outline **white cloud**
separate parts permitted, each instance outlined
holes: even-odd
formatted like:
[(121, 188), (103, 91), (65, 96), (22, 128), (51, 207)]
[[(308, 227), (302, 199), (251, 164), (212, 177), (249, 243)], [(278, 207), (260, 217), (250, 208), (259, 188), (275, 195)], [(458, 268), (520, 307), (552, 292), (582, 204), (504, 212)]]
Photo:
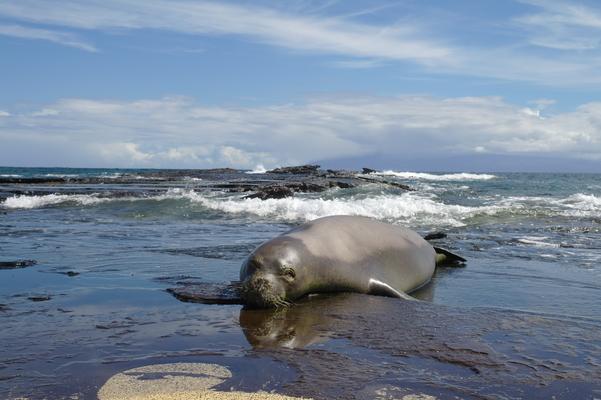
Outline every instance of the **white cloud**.
[[(251, 168), (260, 163), (268, 167), (333, 158), (373, 154), (390, 154), (400, 158), (409, 157), (482, 153), (510, 154), (527, 153), (543, 155), (550, 154), (601, 160), (601, 103), (586, 103), (570, 112), (540, 116), (540, 111), (508, 103), (501, 98), (491, 97), (437, 98), (422, 96), (378, 97), (358, 96), (351, 99), (334, 97), (311, 100), (304, 104), (291, 104), (256, 107), (209, 107), (200, 105), (188, 98), (175, 97), (152, 100), (126, 101), (101, 101), (82, 99), (67, 99), (43, 107), (58, 111), (55, 115), (39, 116), (23, 113), (8, 119), (0, 119), (0, 158), (14, 164), (27, 159), (29, 153), (39, 151), (38, 163), (55, 165), (61, 160), (69, 160), (91, 166), (207, 167), (228, 166)], [(57, 148), (54, 152), (43, 152), (44, 148)]]
[(33, 116), (47, 116), (56, 115), (60, 113), (56, 110), (48, 108), (44, 108), (31, 114)]
[[(453, 16), (448, 10), (442, 15), (450, 21), (440, 22), (441, 14), (428, 15), (427, 8), (418, 8), (421, 12), (398, 14), (399, 22), (383, 24), (359, 22), (358, 18), (366, 13), (387, 13), (378, 6), (371, 10), (352, 12), (342, 16), (322, 15), (328, 6), (307, 11), (307, 5), (295, 8), (288, 3), (276, 3), (280, 9), (259, 6), (252, 2), (243, 3), (177, 0), (136, 1), (132, 0), (92, 0), (84, 2), (68, 0), (59, 3), (40, 0), (5, 0), (0, 3), (0, 16), (17, 20), (81, 30), (96, 30), (106, 32), (151, 29), (194, 35), (230, 35), (295, 51), (336, 56), (336, 61), (326, 60), (327, 64), (341, 68), (371, 68), (386, 64), (411, 62), (424, 72), (474, 76), (566, 87), (601, 84), (601, 57), (578, 50), (599, 48), (600, 10), (558, 1), (519, 0), (540, 9), (538, 13), (517, 16), (509, 21), (469, 20), (469, 16)], [(511, 33), (498, 36), (485, 45), (477, 45), (477, 40), (465, 41), (466, 32), (460, 33), (462, 25), (479, 25), (490, 31), (509, 24)], [(41, 30), (36, 34), (57, 42), (94, 51), (92, 46), (68, 34)], [(532, 52), (532, 45), (538, 46), (540, 51)]]
[(97, 50), (94, 46), (80, 39), (75, 35), (71, 33), (54, 31), (45, 29), (34, 28), (13, 24), (14, 25), (0, 24), (0, 35), (9, 36), (20, 38), (29, 39), (44, 40), (49, 41), (63, 45), (73, 47), (91, 52), (96, 52)]
[(0, 111), (0, 117), (9, 117), (11, 114), (5, 111), (1, 110)]
[(515, 19), (517, 23), (531, 31), (530, 43), (537, 46), (561, 50), (591, 50), (601, 47), (601, 10), (573, 2), (550, 0), (521, 0), (522, 2), (538, 8), (538, 12), (521, 16)]
[(20, 0), (0, 2), (0, 14), (6, 16), (32, 22), (65, 26), (73, 28), (106, 30), (123, 29), (158, 29), (191, 34), (204, 34), (221, 35), (225, 34), (249, 36), (258, 41), (290, 49), (360, 57), (368, 57), (436, 63), (450, 57), (450, 49), (445, 46), (427, 38), (425, 33), (408, 24), (401, 27), (381, 27), (350, 22), (344, 19), (325, 17), (296, 15), (261, 7), (229, 4), (221, 2), (189, 1), (180, 0), (174, 1), (157, 0), (150, 2), (119, 0), (91, 1), (84, 4), (77, 1), (64, 1), (59, 4), (41, 0)]

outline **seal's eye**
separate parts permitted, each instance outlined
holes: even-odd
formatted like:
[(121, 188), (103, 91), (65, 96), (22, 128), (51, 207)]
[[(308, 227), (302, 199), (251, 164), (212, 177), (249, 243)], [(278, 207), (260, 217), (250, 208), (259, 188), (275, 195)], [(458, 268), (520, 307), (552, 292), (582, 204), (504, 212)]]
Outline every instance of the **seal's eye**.
[(296, 274), (294, 269), (289, 267), (285, 267), (283, 268), (282, 269), (282, 274), (287, 277), (291, 278), (295, 278)]

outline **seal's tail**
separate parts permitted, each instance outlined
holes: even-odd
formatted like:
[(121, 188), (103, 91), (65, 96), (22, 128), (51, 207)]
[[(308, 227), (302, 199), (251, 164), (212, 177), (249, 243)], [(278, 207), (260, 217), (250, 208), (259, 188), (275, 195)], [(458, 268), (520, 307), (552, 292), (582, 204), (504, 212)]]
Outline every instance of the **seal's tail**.
[(436, 254), (436, 266), (460, 267), (464, 266), (467, 260), (462, 257), (447, 250), (439, 247), (434, 247)]

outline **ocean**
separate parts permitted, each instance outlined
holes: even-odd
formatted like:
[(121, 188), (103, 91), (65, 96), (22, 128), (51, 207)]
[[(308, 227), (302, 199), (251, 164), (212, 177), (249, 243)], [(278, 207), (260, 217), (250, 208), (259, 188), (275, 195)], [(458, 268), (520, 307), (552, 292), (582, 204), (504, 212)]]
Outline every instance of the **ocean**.
[[(496, 173), (452, 173), (388, 171), (355, 174), (409, 185), (416, 191), (375, 183), (273, 199), (246, 198), (247, 193), (218, 188), (220, 183), (272, 179), (266, 171), (218, 171), (214, 172), (102, 169), (0, 168), (0, 263), (34, 259), (36, 265), (0, 271), (0, 398), (94, 398), (100, 387), (114, 374), (133, 367), (162, 362), (196, 361), (225, 363), (240, 377), (228, 384), (231, 388), (311, 395), (316, 398), (393, 398), (394, 393), (433, 395), (437, 398), (601, 398), (601, 329), (601, 174)], [(469, 260), (464, 268), (439, 269), (430, 284), (415, 295), (423, 301), (407, 306), (400, 300), (357, 295), (325, 296), (319, 309), (300, 304), (291, 323), (281, 316), (268, 317), (293, 326), (303, 319), (303, 330), (287, 331), (286, 339), (269, 342), (248, 339), (254, 330), (244, 323), (242, 306), (181, 303), (164, 290), (180, 283), (194, 280), (219, 284), (237, 279), (241, 262), (257, 245), (304, 222), (326, 215), (364, 215), (414, 229), (421, 234), (444, 232), (448, 236), (436, 242)], [(356, 311), (369, 302), (365, 318), (379, 318), (372, 310), (388, 308), (408, 319), (385, 319), (373, 332), (364, 327), (340, 322), (364, 318), (356, 313), (343, 318), (346, 309)], [(400, 330), (421, 338), (417, 347), (390, 346), (399, 338), (373, 338), (383, 325), (387, 332)], [(316, 384), (318, 364), (347, 371), (329, 377), (341, 385)], [(458, 361), (457, 346), (472, 349), (472, 355)], [(338, 317), (324, 321), (313, 314), (329, 310)], [(423, 341), (424, 331), (432, 332), (431, 345)], [(314, 338), (305, 332), (309, 326), (319, 328)], [(415, 315), (434, 317), (427, 325)], [(445, 340), (454, 331), (453, 346)], [(480, 361), (482, 351), (491, 356)]]

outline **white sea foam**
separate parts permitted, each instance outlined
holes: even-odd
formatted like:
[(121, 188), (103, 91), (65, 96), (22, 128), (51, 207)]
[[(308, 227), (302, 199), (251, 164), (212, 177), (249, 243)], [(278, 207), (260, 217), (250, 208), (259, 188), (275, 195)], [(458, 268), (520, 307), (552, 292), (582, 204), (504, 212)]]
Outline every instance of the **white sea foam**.
[[(377, 193), (371, 196), (340, 197), (329, 199), (298, 196), (281, 199), (245, 199), (241, 197), (199, 193), (192, 190), (176, 188), (159, 195), (146, 197), (125, 197), (111, 198), (101, 197), (97, 194), (81, 195), (54, 194), (39, 196), (20, 195), (7, 198), (0, 206), (5, 209), (30, 209), (70, 203), (80, 206), (92, 206), (104, 202), (185, 200), (209, 209), (231, 214), (246, 214), (286, 221), (302, 221), (330, 215), (361, 215), (389, 221), (411, 224), (420, 224), (462, 226), (472, 217), (483, 216), (499, 216), (507, 213), (550, 214), (580, 217), (601, 216), (601, 198), (591, 195), (578, 193), (565, 198), (537, 197), (522, 197), (491, 198), (485, 204), (477, 206), (468, 206), (442, 203), (433, 193), (411, 192), (398, 195)], [(538, 239), (525, 237), (521, 242), (525, 244), (545, 246), (544, 244), (526, 242)]]
[(473, 207), (445, 204), (423, 194), (409, 193), (398, 195), (377, 195), (366, 198), (338, 198), (330, 199), (298, 197), (262, 200), (199, 194), (195, 191), (176, 188), (160, 195), (149, 197), (131, 197), (109, 198), (100, 197), (96, 194), (84, 195), (70, 195), (54, 194), (39, 196), (18, 195), (8, 198), (0, 206), (6, 209), (30, 209), (70, 203), (83, 206), (115, 201), (145, 201), (186, 200), (206, 208), (232, 214), (247, 214), (287, 221), (304, 221), (331, 215), (361, 215), (389, 221), (411, 224), (420, 224), (460, 226), (464, 225), (464, 219), (477, 214), (495, 214), (499, 208), (495, 206)]
[(100, 198), (95, 195), (72, 195), (51, 194), (47, 195), (37, 196), (19, 195), (7, 198), (4, 203), (1, 204), (2, 208), (11, 209), (28, 209), (39, 208), (68, 202), (72, 202), (79, 205), (91, 205), (109, 201), (112, 199), (108, 198)]
[(49, 177), (55, 177), (66, 178), (73, 177), (77, 177), (80, 175), (74, 174), (59, 174), (47, 173), (49, 174), (45, 174), (42, 176)]
[(601, 198), (594, 195), (577, 193), (564, 198), (559, 198), (539, 196), (512, 196), (494, 201), (494, 204), (510, 208), (527, 210), (531, 213), (536, 213), (541, 212), (567, 216), (582, 217), (601, 217)]
[(594, 195), (579, 193), (576, 194), (572, 195), (562, 201), (562, 205), (569, 209), (564, 214), (571, 216), (580, 216), (601, 217), (601, 198)]
[(559, 248), (560, 246), (561, 245), (555, 243), (551, 243), (546, 240), (550, 239), (548, 237), (526, 236), (525, 237), (519, 238), (518, 237), (517, 241), (523, 244), (530, 245), (537, 247), (546, 248)]
[(22, 175), (16, 174), (0, 174), (0, 177), (15, 178), (22, 177)]
[(111, 179), (116, 179), (121, 177), (124, 175), (121, 173), (114, 173), (110, 174), (104, 173), (97, 177)]
[(267, 172), (266, 168), (261, 164), (259, 164), (251, 171), (247, 171), (244, 173), (249, 174), (261, 174)]
[(444, 174), (436, 174), (413, 172), (400, 172), (389, 170), (372, 173), (373, 175), (390, 176), (394, 176), (402, 179), (415, 180), (445, 181), (459, 181), (482, 180), (488, 180), (497, 178), (497, 176), (489, 174), (460, 173)]
[(495, 213), (494, 207), (469, 207), (457, 205), (448, 205), (429, 198), (421, 197), (413, 194), (393, 195), (379, 195), (368, 198), (346, 198), (330, 199), (294, 197), (281, 199), (269, 199), (265, 200), (255, 199), (207, 197), (193, 192), (182, 192), (181, 195), (208, 208), (234, 214), (252, 214), (262, 217), (267, 217), (289, 221), (304, 221), (331, 215), (361, 215), (389, 221), (401, 221), (405, 223), (424, 223), (440, 225), (463, 226), (462, 219), (480, 213)]

